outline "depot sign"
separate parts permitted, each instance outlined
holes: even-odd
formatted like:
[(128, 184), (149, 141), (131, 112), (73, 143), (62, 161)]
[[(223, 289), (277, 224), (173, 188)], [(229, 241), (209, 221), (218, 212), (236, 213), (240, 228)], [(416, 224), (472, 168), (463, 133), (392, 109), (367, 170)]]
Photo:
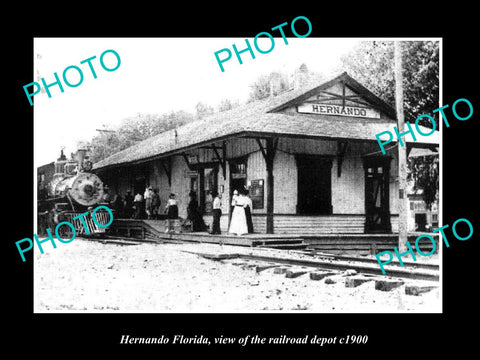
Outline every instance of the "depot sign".
[(350, 116), (354, 117), (375, 118), (380, 118), (380, 113), (374, 109), (359, 107), (346, 106), (336, 105), (317, 104), (305, 103), (307, 104), (302, 104), (297, 107), (297, 111), (300, 113), (307, 113), (318, 114), (331, 115)]

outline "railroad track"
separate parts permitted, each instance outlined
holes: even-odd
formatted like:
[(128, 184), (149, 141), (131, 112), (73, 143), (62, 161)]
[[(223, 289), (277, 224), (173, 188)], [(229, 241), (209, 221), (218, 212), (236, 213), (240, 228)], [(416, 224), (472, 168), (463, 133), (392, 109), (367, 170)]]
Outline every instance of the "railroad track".
[[(346, 261), (351, 261), (363, 263), (374, 264), (378, 266), (377, 260), (372, 258), (358, 256), (340, 255), (332, 254), (328, 253), (318, 252), (314, 250), (301, 250), (296, 252), (305, 255), (319, 258), (324, 259), (341, 260)], [(439, 271), (439, 265), (434, 263), (415, 262), (410, 260), (403, 260), (406, 268), (413, 269), (426, 269), (434, 271)], [(394, 266), (401, 267), (399, 263), (396, 259), (391, 262)]]
[[(207, 253), (199, 251), (185, 250), (180, 251), (196, 255), (209, 260), (232, 264), (254, 269), (259, 273), (270, 268), (276, 274), (283, 274), (287, 277), (294, 278), (307, 274), (313, 280), (320, 280), (339, 275), (345, 276), (345, 286), (354, 287), (368, 281), (376, 281), (375, 288), (379, 290), (389, 290), (405, 284), (405, 280), (416, 280), (429, 281), (429, 284), (421, 285), (416, 284), (407, 286), (405, 290), (407, 294), (417, 295), (436, 287), (433, 283), (438, 283), (440, 275), (439, 266), (434, 264), (411, 262), (404, 261), (404, 268), (392, 263), (384, 266), (387, 275), (382, 274), (376, 259), (354, 256), (328, 254), (305, 250), (274, 250), (259, 248), (250, 248), (235, 252), (216, 251), (221, 248), (216, 247), (215, 252)], [(144, 243), (145, 240), (109, 237), (99, 241), (121, 245), (131, 245)], [(164, 241), (149, 241), (156, 243), (164, 243)], [(176, 244), (185, 244), (181, 241), (175, 241)], [(193, 243), (185, 243), (192, 247)]]
[(376, 290), (389, 291), (405, 284), (405, 294), (410, 295), (419, 295), (439, 287), (439, 272), (434, 270), (416, 269), (390, 269), (390, 274), (382, 275), (378, 269), (373, 269), (370, 265), (332, 261), (310, 260), (251, 254), (227, 253), (203, 253), (186, 250), (181, 251), (187, 253), (194, 254), (203, 258), (239, 266), (245, 269), (254, 269), (258, 273), (270, 270), (275, 274), (284, 274), (286, 278), (293, 279), (302, 276), (308, 276), (312, 281), (324, 280), (326, 284), (333, 284), (343, 279), (345, 287), (356, 287), (364, 283), (374, 281)]
[(379, 267), (376, 261), (374, 263), (365, 259), (359, 262), (352, 261), (352, 259), (357, 260), (357, 257), (344, 257), (350, 260), (342, 259), (342, 256), (335, 256), (325, 259), (303, 259), (294, 257), (269, 255), (249, 253), (226, 253), (214, 254), (183, 250), (185, 252), (195, 254), (211, 260), (221, 260), (238, 259), (249, 260), (271, 264), (294, 266), (309, 268), (320, 270), (329, 270), (342, 271), (353, 270), (357, 273), (362, 274), (375, 275), (381, 277), (393, 277), (423, 280), (439, 281), (439, 273), (438, 269), (419, 269), (411, 265), (407, 265), (404, 267), (399, 267), (394, 265), (388, 266), (384, 266), (387, 275), (382, 275)]

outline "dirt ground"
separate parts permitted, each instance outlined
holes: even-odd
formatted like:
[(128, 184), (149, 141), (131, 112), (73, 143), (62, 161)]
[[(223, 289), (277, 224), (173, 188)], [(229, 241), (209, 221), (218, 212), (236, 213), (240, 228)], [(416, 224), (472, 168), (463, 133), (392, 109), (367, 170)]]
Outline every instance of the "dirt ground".
[(441, 312), (441, 290), (436, 289), (418, 296), (405, 295), (405, 285), (388, 292), (375, 290), (372, 280), (355, 288), (345, 288), (344, 283), (345, 276), (337, 275), (330, 278), (336, 283), (309, 280), (308, 273), (292, 280), (269, 269), (257, 273), (254, 268), (236, 265), (234, 261), (220, 262), (206, 259), (181, 250), (204, 252), (231, 252), (252, 251), (248, 248), (202, 244), (144, 244), (129, 246), (101, 243), (77, 238), (72, 243), (58, 244), (56, 249), (45, 249), (45, 254), (40, 254), (36, 248), (34, 271), (34, 312), (141, 312), (145, 313), (176, 312), (288, 312), (297, 311), (326, 313), (337, 312), (359, 313), (364, 312)]

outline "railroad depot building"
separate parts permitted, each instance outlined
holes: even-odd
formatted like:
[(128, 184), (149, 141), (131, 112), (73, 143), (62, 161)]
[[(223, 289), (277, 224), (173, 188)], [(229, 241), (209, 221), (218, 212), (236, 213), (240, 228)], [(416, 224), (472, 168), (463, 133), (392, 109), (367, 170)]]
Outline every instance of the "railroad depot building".
[[(344, 73), (327, 82), (289, 90), (275, 96), (245, 104), (228, 111), (217, 113), (152, 137), (96, 163), (92, 169), (117, 194), (124, 196), (127, 191), (143, 193), (147, 186), (158, 187), (163, 209), (170, 193), (175, 193), (179, 203), (179, 217), (186, 218), (190, 190), (196, 191), (206, 224), (212, 224), (212, 189), (223, 194), (221, 232), (228, 232), (231, 199), (233, 190), (248, 187), (253, 204), (252, 212), (255, 233), (294, 234), (344, 233), (350, 234), (387, 233), (398, 232), (398, 154), (396, 142), (390, 143), (387, 153), (383, 155), (374, 135), (393, 128), (396, 124), (395, 110), (347, 74)], [(431, 137), (418, 136), (414, 143), (411, 136), (406, 134), (407, 152), (415, 147), (438, 151), (439, 135), (436, 131)], [(413, 123), (416, 119), (405, 119)], [(425, 133), (431, 130), (422, 128)]]

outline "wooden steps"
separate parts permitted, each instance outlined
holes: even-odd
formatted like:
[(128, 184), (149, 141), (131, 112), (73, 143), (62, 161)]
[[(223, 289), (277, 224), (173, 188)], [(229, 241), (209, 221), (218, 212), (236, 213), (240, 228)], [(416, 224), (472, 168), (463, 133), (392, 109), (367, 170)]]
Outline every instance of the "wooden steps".
[[(129, 238), (142, 239), (157, 240), (160, 238), (165, 237), (165, 233), (167, 221), (165, 220), (154, 220), (132, 219), (115, 219), (109, 229), (109, 235), (123, 236)], [(174, 232), (181, 233), (181, 220), (179, 219), (173, 222), (173, 226)]]

